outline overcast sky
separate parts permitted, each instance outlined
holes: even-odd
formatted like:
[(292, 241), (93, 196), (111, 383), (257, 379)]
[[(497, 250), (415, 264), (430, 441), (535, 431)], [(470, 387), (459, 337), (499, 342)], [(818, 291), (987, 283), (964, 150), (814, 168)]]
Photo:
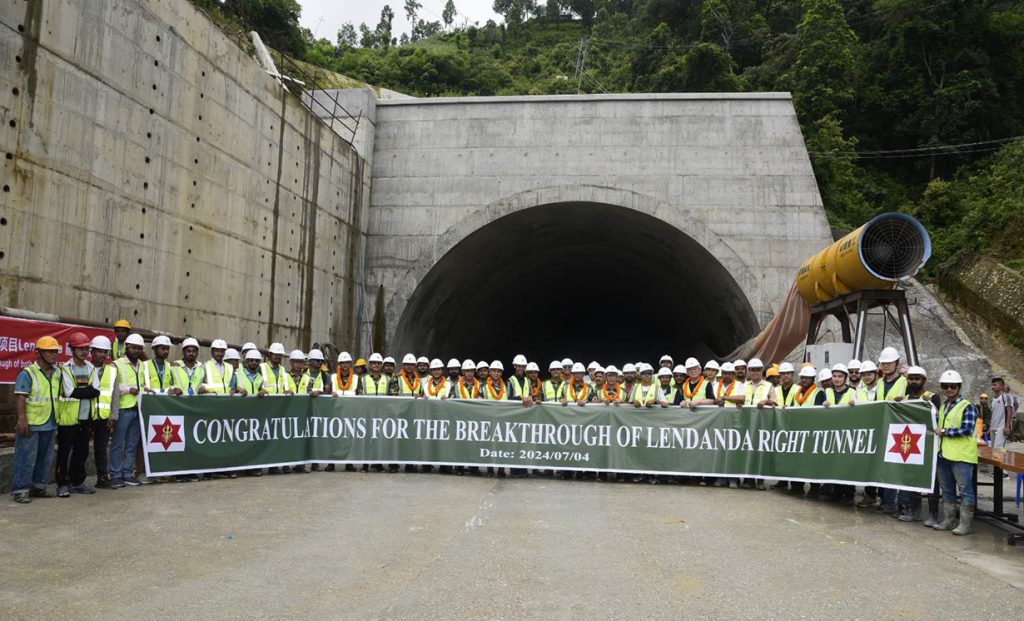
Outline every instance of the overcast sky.
[[(365, 22), (372, 30), (378, 22), (383, 5), (390, 5), (395, 15), (393, 26), (393, 35), (397, 38), (402, 33), (408, 33), (410, 29), (404, 10), (404, 0), (298, 0), (302, 7), (301, 25), (310, 29), (319, 38), (326, 38), (334, 42), (340, 26), (346, 22), (352, 22), (357, 29), (360, 23)], [(493, 0), (454, 0), (457, 14), (455, 23), (459, 25), (468, 19), (469, 23), (478, 22), (482, 25), (490, 18), (500, 23), (501, 19), (491, 8)], [(429, 21), (441, 21), (441, 16), (446, 0), (418, 0), (422, 5), (419, 18)]]

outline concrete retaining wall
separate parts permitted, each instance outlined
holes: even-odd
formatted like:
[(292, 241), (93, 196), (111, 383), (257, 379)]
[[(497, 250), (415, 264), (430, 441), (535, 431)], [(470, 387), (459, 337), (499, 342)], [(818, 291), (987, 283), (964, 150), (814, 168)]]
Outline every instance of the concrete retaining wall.
[(5, 157), (0, 174), (0, 305), (109, 322), (123, 317), (151, 329), (265, 343), (276, 340), (304, 348), (319, 340), (350, 348), (357, 341), (355, 311), (362, 286), (358, 270), (368, 212), (370, 171), (352, 147), (317, 119), (186, 0), (10, 0), (0, 4), (0, 144)]

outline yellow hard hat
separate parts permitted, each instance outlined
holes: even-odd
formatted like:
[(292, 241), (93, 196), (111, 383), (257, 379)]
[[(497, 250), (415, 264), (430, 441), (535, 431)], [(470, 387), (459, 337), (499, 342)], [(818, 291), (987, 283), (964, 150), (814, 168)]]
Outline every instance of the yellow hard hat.
[(981, 393), (980, 397), (983, 398), (988, 398), (988, 394), (986, 393)]
[(773, 377), (779, 375), (778, 365), (773, 365), (765, 372), (765, 377)]
[(59, 351), (61, 348), (57, 340), (51, 336), (44, 336), (37, 340), (35, 350), (48, 350)]
[(128, 321), (124, 319), (119, 319), (121, 320), (116, 321), (114, 325), (115, 328), (122, 328), (131, 329), (131, 325)]
[(357, 359), (354, 365), (355, 366), (364, 366), (367, 364), (365, 359), (360, 358), (358, 359)]

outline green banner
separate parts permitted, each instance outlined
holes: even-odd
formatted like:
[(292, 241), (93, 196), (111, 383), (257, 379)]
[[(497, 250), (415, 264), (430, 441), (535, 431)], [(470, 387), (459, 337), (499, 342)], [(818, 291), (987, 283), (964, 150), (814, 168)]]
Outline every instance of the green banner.
[(147, 473), (155, 476), (310, 463), (377, 463), (523, 467), (568, 470), (788, 479), (812, 482), (869, 485), (930, 492), (936, 461), (933, 412), (926, 402), (890, 402), (828, 408), (766, 409), (705, 406), (695, 409), (594, 405), (584, 407), (541, 404), (528, 407), (516, 402), (409, 399), (396, 397), (310, 397), (146, 396), (141, 399), (141, 422)]

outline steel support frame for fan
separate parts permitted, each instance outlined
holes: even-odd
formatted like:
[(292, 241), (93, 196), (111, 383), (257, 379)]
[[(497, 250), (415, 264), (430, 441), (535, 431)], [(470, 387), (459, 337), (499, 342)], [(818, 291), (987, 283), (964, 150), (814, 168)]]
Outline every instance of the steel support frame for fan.
[[(886, 317), (901, 335), (907, 362), (911, 365), (918, 365), (918, 356), (905, 291), (901, 289), (892, 290), (862, 290), (839, 296), (832, 300), (815, 305), (810, 308), (810, 320), (808, 326), (806, 345), (812, 345), (817, 342), (819, 327), (828, 316), (834, 316), (840, 324), (843, 342), (854, 344), (854, 358), (863, 360), (868, 311), (881, 306)], [(895, 307), (897, 321), (890, 313), (890, 307)], [(809, 355), (805, 347), (804, 360), (807, 361)], [(855, 318), (856, 326), (851, 326), (851, 318)]]

